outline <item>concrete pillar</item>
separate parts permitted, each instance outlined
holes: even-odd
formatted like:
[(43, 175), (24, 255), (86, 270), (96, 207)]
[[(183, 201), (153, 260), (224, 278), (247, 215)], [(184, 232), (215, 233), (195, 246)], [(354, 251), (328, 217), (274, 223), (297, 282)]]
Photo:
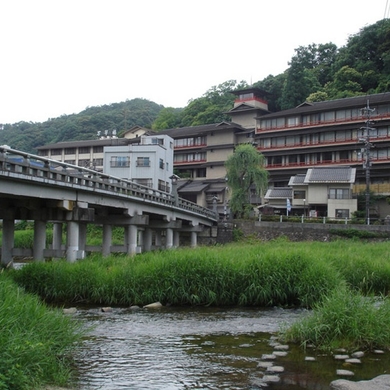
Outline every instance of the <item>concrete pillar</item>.
[(69, 221), (67, 224), (67, 242), (66, 255), (67, 261), (71, 262), (75, 262), (76, 261), (78, 257), (79, 247), (79, 222)]
[(173, 230), (171, 228), (167, 228), (166, 231), (166, 246), (165, 244), (166, 249), (171, 249), (173, 246)]
[(152, 248), (152, 229), (148, 228), (145, 228), (144, 235), (144, 251), (150, 251)]
[(191, 247), (196, 247), (197, 245), (197, 232), (191, 232)]
[(144, 249), (143, 250), (144, 242), (144, 230), (140, 229), (138, 231), (138, 247), (142, 248), (141, 249), (141, 253)]
[(33, 259), (36, 261), (44, 261), (44, 251), (46, 244), (46, 223), (45, 221), (35, 220), (34, 223), (34, 230), (33, 253)]
[(178, 230), (174, 230), (173, 233), (173, 245), (175, 248), (179, 247), (180, 235)]
[[(56, 251), (59, 250), (61, 250), (62, 244), (62, 238), (63, 224), (61, 223), (55, 222), (57, 223), (53, 223), (53, 230), (52, 245), (52, 249)], [(61, 257), (55, 256), (54, 256), (53, 260), (57, 260)]]
[(87, 243), (87, 224), (85, 223), (80, 223), (79, 226), (79, 250), (85, 251), (85, 250)]
[(162, 244), (162, 231), (160, 230), (156, 230), (155, 233), (155, 245), (156, 249), (157, 249), (161, 248)]
[(11, 267), (13, 263), (12, 251), (14, 247), (14, 237), (15, 223), (14, 219), (4, 219), (3, 222), (2, 242), (1, 265)]
[(103, 236), (102, 255), (105, 256), (109, 256), (111, 252), (112, 236), (112, 226), (107, 224), (104, 224), (103, 227)]
[(138, 229), (136, 225), (128, 225), (127, 230), (127, 241), (126, 239), (127, 245), (127, 254), (133, 257), (136, 253), (137, 247), (137, 241)]

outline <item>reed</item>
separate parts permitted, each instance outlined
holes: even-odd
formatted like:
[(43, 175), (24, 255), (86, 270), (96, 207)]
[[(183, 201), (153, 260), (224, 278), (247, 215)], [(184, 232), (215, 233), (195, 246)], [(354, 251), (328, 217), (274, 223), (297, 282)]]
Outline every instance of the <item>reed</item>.
[(94, 304), (123, 305), (139, 304), (144, 305), (154, 301), (176, 305), (238, 305), (267, 307), (277, 305), (310, 307), (324, 295), (338, 286), (343, 281), (331, 263), (324, 262), (319, 255), (313, 259), (313, 252), (302, 245), (295, 246), (290, 243), (277, 245), (274, 243), (252, 245), (230, 245), (222, 247), (205, 247), (146, 253), (135, 257), (113, 256), (106, 258), (96, 255), (73, 264), (64, 261), (43, 263), (33, 263), (13, 273), (14, 279), (29, 291), (36, 293), (48, 301), (63, 302), (86, 302)]
[(0, 330), (0, 389), (36, 389), (48, 384), (61, 385), (66, 385), (71, 377), (71, 366), (72, 362), (70, 353), (83, 333), (80, 325), (72, 319), (66, 317), (58, 310), (48, 309), (37, 297), (27, 294), (6, 276), (0, 273)]
[(361, 349), (371, 350), (377, 348), (388, 348), (390, 344), (390, 303), (389, 299), (378, 300), (378, 298), (366, 297), (345, 287), (334, 291), (320, 303), (316, 304), (311, 314), (291, 326), (281, 331), (280, 338), (287, 342), (297, 342), (304, 346), (311, 345), (324, 350), (334, 350), (340, 348), (344, 348), (350, 351)]

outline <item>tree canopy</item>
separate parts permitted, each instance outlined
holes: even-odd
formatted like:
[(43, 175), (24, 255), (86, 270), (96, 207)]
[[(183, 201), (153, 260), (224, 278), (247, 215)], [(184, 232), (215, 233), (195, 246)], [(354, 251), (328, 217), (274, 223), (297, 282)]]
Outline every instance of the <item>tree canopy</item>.
[(234, 153), (229, 157), (225, 163), (227, 174), (227, 183), (231, 191), (230, 204), (231, 211), (238, 217), (242, 217), (249, 213), (251, 189), (255, 189), (256, 195), (261, 196), (263, 191), (265, 191), (268, 185), (268, 172), (264, 167), (265, 160), (264, 156), (255, 149), (252, 144), (239, 144), (236, 148)]

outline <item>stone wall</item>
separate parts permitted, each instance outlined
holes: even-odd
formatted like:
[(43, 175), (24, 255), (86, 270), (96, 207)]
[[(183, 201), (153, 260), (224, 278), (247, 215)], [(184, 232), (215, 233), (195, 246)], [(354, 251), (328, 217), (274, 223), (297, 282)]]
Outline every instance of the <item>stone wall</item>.
[(334, 229), (340, 230), (345, 229), (350, 229), (374, 232), (383, 234), (390, 240), (390, 225), (362, 225), (328, 224), (300, 223), (249, 221), (234, 220), (226, 224), (222, 223), (218, 225), (217, 243), (224, 244), (233, 240), (234, 232), (235, 229), (245, 237), (252, 237), (264, 241), (269, 241), (281, 237), (285, 237), (292, 241), (320, 241), (324, 242), (333, 240), (340, 239), (339, 235), (332, 234), (330, 231)]

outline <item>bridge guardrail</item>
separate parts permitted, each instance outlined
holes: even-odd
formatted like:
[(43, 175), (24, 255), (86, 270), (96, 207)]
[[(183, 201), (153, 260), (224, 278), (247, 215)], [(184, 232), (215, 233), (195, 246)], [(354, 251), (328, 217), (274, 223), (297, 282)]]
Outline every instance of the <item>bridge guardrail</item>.
[(0, 146), (0, 171), (17, 173), (38, 179), (40, 178), (50, 180), (67, 185), (78, 185), (90, 190), (106, 191), (115, 194), (123, 196), (130, 196), (178, 208), (204, 216), (211, 219), (218, 220), (213, 211), (181, 198), (176, 199), (174, 195), (163, 191), (153, 189), (130, 180), (123, 179), (90, 169), (31, 154), (13, 149), (6, 146)]

